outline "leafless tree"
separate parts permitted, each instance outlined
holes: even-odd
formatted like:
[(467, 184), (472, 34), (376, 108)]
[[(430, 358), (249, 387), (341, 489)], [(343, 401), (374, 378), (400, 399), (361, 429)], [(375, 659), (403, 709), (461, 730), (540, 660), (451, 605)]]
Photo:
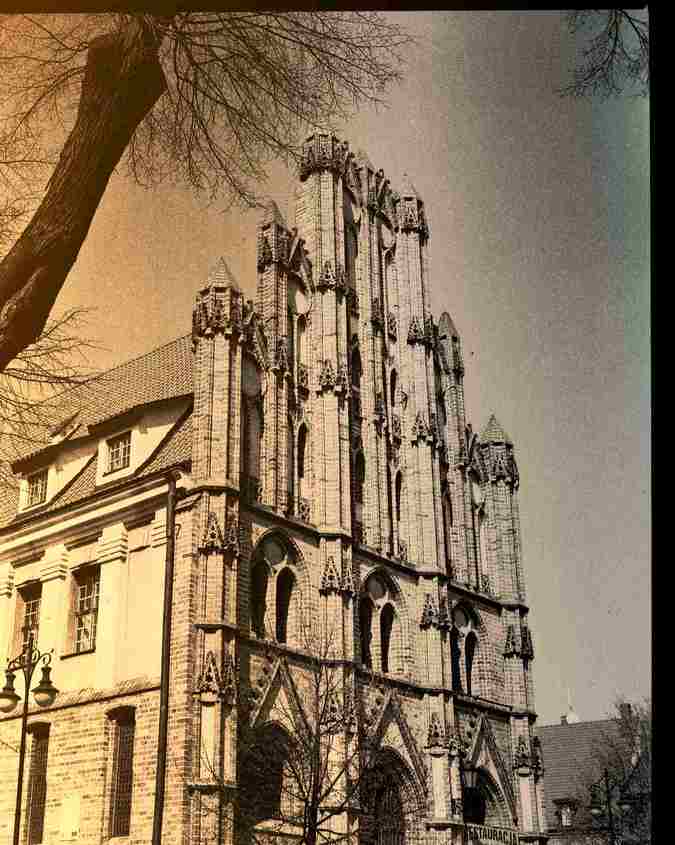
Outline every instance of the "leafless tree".
[(561, 93), (577, 96), (599, 95), (604, 97), (629, 92), (647, 94), (649, 89), (650, 64), (649, 23), (646, 10), (617, 10), (574, 10), (568, 14), (568, 24), (571, 34), (587, 38), (578, 66), (573, 70), (573, 80)]
[[(14, 459), (45, 445), (68, 414), (67, 389), (84, 384), (96, 374), (87, 362), (86, 355), (94, 346), (86, 337), (87, 312), (82, 309), (71, 309), (48, 321), (37, 340), (19, 352), (0, 375), (0, 495), (17, 483), (8, 466)], [(8, 199), (0, 209), (0, 252), (12, 238), (26, 211), (26, 196), (20, 201), (15, 193), (14, 199)]]
[[(235, 842), (268, 844), (277, 841), (293, 841), (304, 845), (355, 842), (355, 819), (366, 825), (375, 807), (393, 790), (397, 804), (388, 808), (399, 816), (388, 821), (392, 824), (411, 824), (419, 813), (419, 806), (398, 780), (396, 772), (386, 772), (377, 766), (377, 752), (364, 736), (359, 688), (353, 670), (334, 658), (330, 635), (322, 638), (312, 623), (302, 625), (303, 653), (282, 660), (285, 673), (297, 695), (278, 696), (274, 701), (270, 716), (259, 724), (255, 719), (255, 707), (242, 695), (239, 704), (239, 724), (237, 753), (239, 787), (227, 821), (233, 832)], [(277, 658), (274, 645), (270, 644), (268, 658), (273, 665)], [(211, 763), (210, 773), (217, 780), (217, 767)], [(202, 813), (216, 813), (203, 804)]]
[[(19, 180), (27, 168), (43, 167), (48, 177), (44, 194), (28, 225), (0, 264), (0, 370), (40, 335), (55, 300), (76, 259), (112, 173), (124, 155), (133, 177), (148, 186), (168, 177), (184, 180), (191, 186), (214, 195), (222, 191), (249, 204), (257, 201), (250, 184), (263, 175), (265, 162), (271, 157), (293, 160), (300, 134), (312, 126), (323, 127), (361, 102), (379, 103), (387, 84), (400, 77), (402, 47), (411, 40), (396, 24), (377, 12), (271, 12), (243, 11), (164, 14), (104, 14), (7, 17), (0, 19), (0, 70), (3, 80), (0, 113), (5, 125), (0, 144), (0, 181)], [(12, 156), (13, 144), (22, 146), (22, 155)]]
[(578, 800), (588, 807), (593, 801), (603, 808), (604, 814), (595, 823), (605, 829), (608, 823), (607, 804), (607, 789), (603, 774), (607, 772), (612, 808), (613, 827), (618, 841), (627, 845), (651, 845), (652, 747), (652, 721), (650, 700), (640, 704), (630, 704), (622, 699), (616, 702), (612, 722), (613, 729), (607, 728), (592, 749), (596, 767), (592, 775), (582, 775)]

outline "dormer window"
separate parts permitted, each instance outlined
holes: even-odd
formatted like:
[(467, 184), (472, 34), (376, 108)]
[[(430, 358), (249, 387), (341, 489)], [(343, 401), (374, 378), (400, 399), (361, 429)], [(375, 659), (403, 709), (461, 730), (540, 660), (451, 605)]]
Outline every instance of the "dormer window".
[(126, 468), (130, 465), (131, 431), (125, 433), (112, 438), (107, 441), (108, 453), (108, 472), (111, 472)]
[(26, 506), (29, 507), (42, 503), (46, 500), (47, 488), (47, 470), (45, 469), (28, 477), (27, 482), (27, 499)]

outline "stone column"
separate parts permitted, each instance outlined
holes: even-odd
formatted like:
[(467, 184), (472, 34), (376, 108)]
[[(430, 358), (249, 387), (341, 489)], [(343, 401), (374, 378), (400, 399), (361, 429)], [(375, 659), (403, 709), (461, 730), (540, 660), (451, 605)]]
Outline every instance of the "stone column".
[(127, 563), (127, 532), (123, 522), (110, 526), (106, 526), (99, 541), (97, 559), (100, 566), (100, 590), (96, 640), (96, 667), (95, 682), (97, 687), (106, 688), (114, 686), (123, 676), (123, 667), (120, 662), (121, 653), (120, 644), (125, 638), (125, 622), (124, 611), (126, 604), (128, 572)]
[(4, 662), (7, 657), (14, 657), (10, 653), (11, 641), (13, 630), (14, 609), (15, 605), (13, 598), (14, 568), (10, 562), (0, 563), (0, 659)]
[(69, 555), (64, 544), (47, 549), (41, 563), (40, 574), (42, 585), (38, 646), (41, 651), (54, 650), (55, 657), (68, 650), (67, 638), (69, 598), (67, 594), (67, 582)]

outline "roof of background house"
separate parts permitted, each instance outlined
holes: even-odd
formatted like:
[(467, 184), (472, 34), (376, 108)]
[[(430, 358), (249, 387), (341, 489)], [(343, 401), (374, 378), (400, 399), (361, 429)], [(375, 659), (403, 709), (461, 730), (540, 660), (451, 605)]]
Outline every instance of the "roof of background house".
[[(85, 435), (90, 427), (139, 407), (159, 401), (190, 395), (193, 391), (193, 358), (190, 338), (188, 334), (103, 373), (95, 379), (63, 393), (61, 420), (63, 424), (74, 417), (75, 428), (68, 434), (68, 439)], [(144, 476), (188, 460), (191, 453), (191, 417), (189, 413), (176, 423), (138, 472), (137, 476)], [(31, 514), (48, 512), (87, 497), (95, 491), (96, 461), (95, 456), (84, 467), (44, 508), (31, 510)], [(4, 464), (0, 469), (0, 529), (15, 520), (19, 492), (8, 465)], [(37, 456), (51, 444), (44, 431), (35, 436), (42, 445), (19, 457), (23, 459)]]
[(619, 735), (619, 722), (615, 719), (599, 720), (537, 727), (537, 732), (541, 745), (545, 772), (544, 779), (547, 825), (549, 829), (560, 826), (555, 814), (556, 810), (555, 800), (578, 799), (581, 803), (574, 824), (589, 822), (591, 817), (587, 809), (585, 813), (583, 806), (590, 803), (589, 785), (601, 779), (602, 765), (598, 758), (598, 750), (610, 740), (614, 742)]

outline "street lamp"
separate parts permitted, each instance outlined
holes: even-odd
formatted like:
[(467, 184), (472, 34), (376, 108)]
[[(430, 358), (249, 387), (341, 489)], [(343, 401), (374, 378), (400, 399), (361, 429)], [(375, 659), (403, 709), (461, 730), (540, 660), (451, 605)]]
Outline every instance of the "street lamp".
[[(609, 845), (620, 845), (621, 840), (617, 835), (614, 828), (614, 817), (612, 805), (612, 792), (615, 788), (619, 788), (619, 799), (616, 803), (621, 814), (629, 814), (639, 805), (644, 796), (640, 794), (631, 794), (629, 790), (630, 782), (635, 772), (635, 766), (624, 782), (611, 781), (609, 771), (605, 768), (601, 781), (591, 786), (591, 801), (590, 810), (592, 815), (598, 820), (607, 815), (609, 840)], [(604, 797), (602, 793), (602, 785), (604, 785)]]
[(36, 703), (41, 709), (50, 706), (56, 698), (58, 691), (51, 681), (51, 657), (53, 650), (43, 653), (34, 647), (32, 637), (21, 654), (8, 661), (5, 686), (0, 693), (0, 712), (10, 713), (21, 699), (14, 689), (14, 681), (17, 671), (21, 670), (24, 676), (25, 684), (24, 702), (22, 715), (18, 778), (16, 800), (13, 845), (19, 845), (20, 822), (28, 711), (28, 691), (36, 668), (41, 664), (42, 675), (39, 683), (31, 690)]

